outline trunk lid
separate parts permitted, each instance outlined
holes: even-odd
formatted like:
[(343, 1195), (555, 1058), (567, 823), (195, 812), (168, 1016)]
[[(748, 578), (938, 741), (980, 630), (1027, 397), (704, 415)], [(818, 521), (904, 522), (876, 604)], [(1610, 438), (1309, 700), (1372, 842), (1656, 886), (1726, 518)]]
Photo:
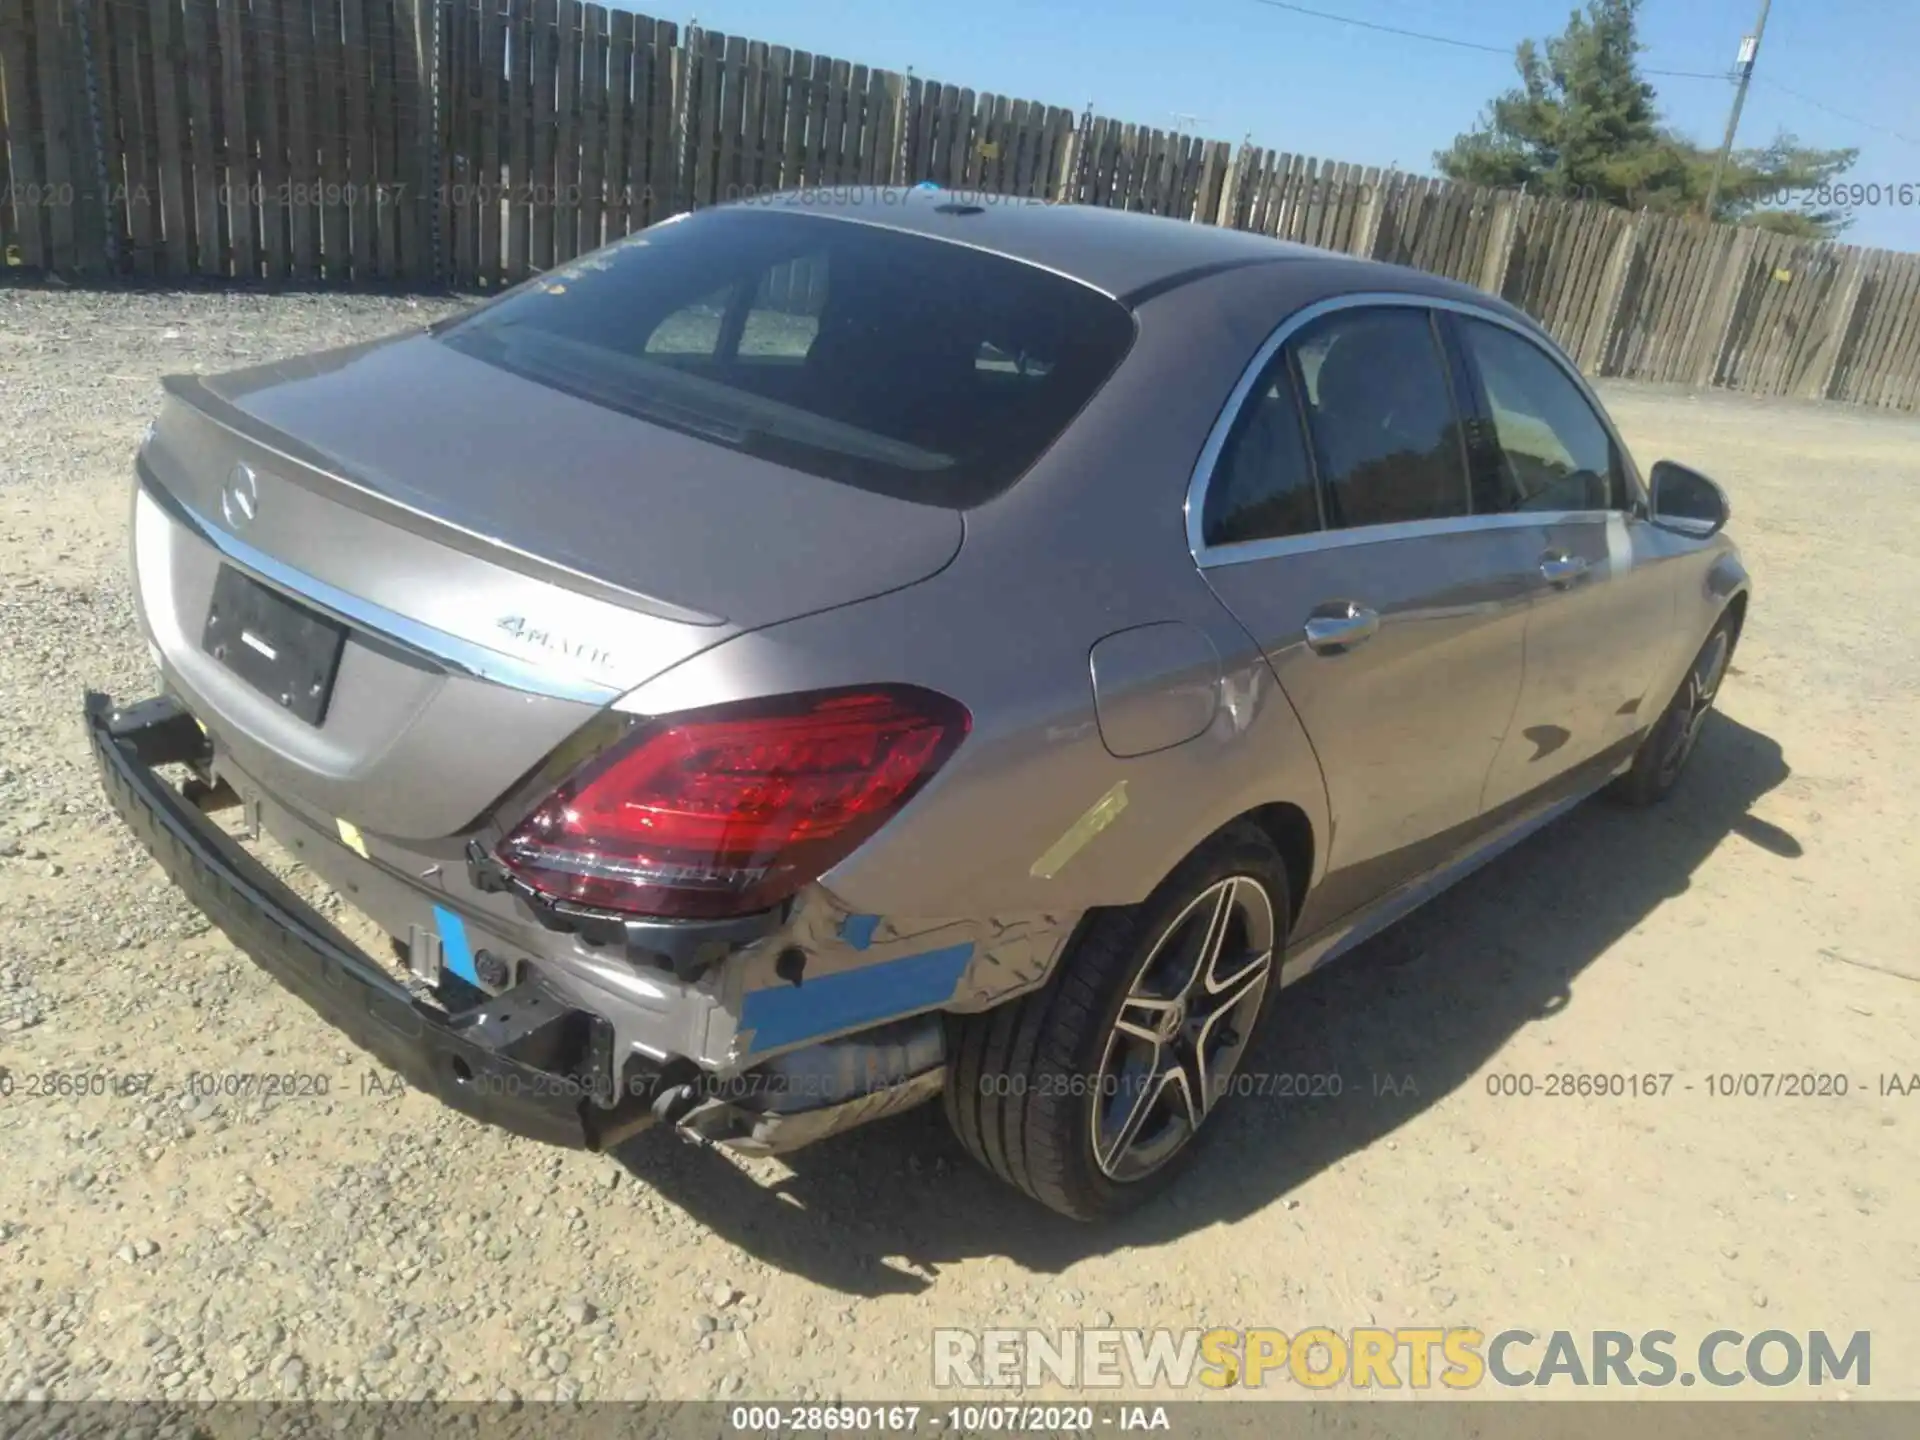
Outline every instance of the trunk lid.
[(608, 409), (472, 358), (424, 334), (414, 335), (203, 379), (204, 390), (256, 425), (299, 441), (332, 479), (332, 498), (377, 514), (401, 509), (443, 526), (442, 542), (510, 549), (628, 592), (631, 602), (678, 619), (723, 619), (747, 630), (911, 584), (944, 566), (958, 549), (963, 525), (957, 513), (827, 481)]
[[(138, 607), (172, 680), (248, 775), (296, 808), (405, 840), (447, 836), (468, 827), (619, 694), (733, 634), (908, 585), (943, 568), (961, 543), (960, 515), (824, 480), (623, 415), (517, 377), (418, 334), (210, 378), (176, 377), (140, 461), (134, 549)], [(347, 628), (327, 711), (318, 727), (302, 720), (203, 648), (220, 569), (237, 568)]]

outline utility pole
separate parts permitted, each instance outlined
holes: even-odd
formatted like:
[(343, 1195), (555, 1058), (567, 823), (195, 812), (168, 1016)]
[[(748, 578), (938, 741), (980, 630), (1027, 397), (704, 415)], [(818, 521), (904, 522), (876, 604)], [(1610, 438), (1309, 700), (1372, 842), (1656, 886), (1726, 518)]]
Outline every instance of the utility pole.
[(1724, 173), (1735, 138), (1749, 84), (1770, 9), (1771, 0), (1762, 0), (1754, 34), (1743, 39), (1737, 63), (1737, 87), (1722, 146), (1715, 163), (1705, 203), (1703, 218), (1711, 222)]

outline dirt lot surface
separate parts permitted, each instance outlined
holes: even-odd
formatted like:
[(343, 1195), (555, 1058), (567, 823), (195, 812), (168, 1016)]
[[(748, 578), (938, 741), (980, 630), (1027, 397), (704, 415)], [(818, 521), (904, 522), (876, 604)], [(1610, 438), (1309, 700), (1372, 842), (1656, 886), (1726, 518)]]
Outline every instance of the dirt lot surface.
[[(416, 1094), (378, 1094), (385, 1077), (239, 954), (176, 895), (104, 807), (78, 724), (83, 687), (144, 695), (152, 678), (129, 603), (124, 533), (131, 455), (166, 371), (215, 370), (358, 338), (445, 313), (444, 300), (0, 292), (0, 1052), (13, 1092), (0, 1100), (0, 1396), (923, 1396), (930, 1393), (933, 1326), (1451, 1325), (1677, 1331), (1683, 1350), (1713, 1329), (1872, 1332), (1872, 1396), (1920, 1396), (1920, 1096), (1883, 1095), (1884, 1075), (1920, 1072), (1920, 827), (1919, 424), (1838, 410), (1626, 391), (1610, 396), (1637, 457), (1690, 459), (1725, 482), (1758, 594), (1725, 701), (1675, 802), (1648, 815), (1591, 803), (1339, 965), (1284, 994), (1252, 1070), (1341, 1073), (1343, 1094), (1313, 1103), (1250, 1100), (1219, 1120), (1208, 1167), (1150, 1210), (1110, 1230), (1060, 1223), (972, 1168), (933, 1107), (779, 1161), (743, 1162), (651, 1133), (613, 1160), (547, 1150), (483, 1130)], [(1666, 1094), (1639, 1099), (1494, 1095), (1554, 1072), (1673, 1074)], [(329, 1095), (275, 1100), (192, 1094), (192, 1075), (324, 1073)], [(1845, 1097), (1717, 1097), (1709, 1076), (1753, 1072), (1845, 1076)], [(28, 1093), (28, 1076), (152, 1074), (141, 1096)]]

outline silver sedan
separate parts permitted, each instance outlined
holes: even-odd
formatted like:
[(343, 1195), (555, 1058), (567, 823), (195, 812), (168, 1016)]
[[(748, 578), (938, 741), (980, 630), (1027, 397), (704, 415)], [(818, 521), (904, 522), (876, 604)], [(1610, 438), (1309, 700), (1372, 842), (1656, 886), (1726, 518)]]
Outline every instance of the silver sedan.
[[(422, 333), (216, 377), (176, 377), (138, 458), (132, 524), (139, 614), (160, 673), (159, 694), (135, 705), (89, 696), (87, 721), (113, 803), (193, 901), (284, 984), (401, 1074), (475, 1117), (562, 1144), (603, 1147), (657, 1124), (751, 1151), (788, 1149), (941, 1094), (958, 1137), (987, 1167), (1058, 1212), (1099, 1218), (1150, 1196), (1191, 1159), (1213, 1113), (1248, 1088), (1261, 1023), (1286, 984), (1388, 924), (1604, 785), (1643, 805), (1675, 789), (1742, 631), (1750, 591), (1715, 484), (1674, 462), (1640, 472), (1580, 373), (1528, 317), (1462, 284), (1230, 231), (1102, 210), (956, 196), (925, 187), (729, 206), (659, 224)], [(269, 874), (233, 834), (262, 827), (391, 937), (390, 953), (359, 948)]]

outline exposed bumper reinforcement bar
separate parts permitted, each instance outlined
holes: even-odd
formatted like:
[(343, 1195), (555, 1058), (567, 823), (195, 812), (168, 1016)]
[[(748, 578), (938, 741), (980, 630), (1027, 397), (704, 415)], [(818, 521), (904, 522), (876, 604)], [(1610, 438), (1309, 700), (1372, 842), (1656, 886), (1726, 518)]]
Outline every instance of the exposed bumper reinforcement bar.
[(609, 1108), (598, 1102), (611, 1096), (585, 1079), (604, 1046), (595, 1044), (598, 1018), (570, 1008), (557, 994), (532, 981), (463, 1014), (445, 1015), (422, 1004), (154, 771), (155, 765), (203, 759), (206, 742), (183, 707), (165, 697), (118, 710), (105, 694), (87, 694), (84, 721), (106, 795), (121, 819), (195, 905), (258, 965), (332, 1024), (415, 1086), (474, 1118), (536, 1140), (576, 1148), (600, 1149), (652, 1123), (651, 1094), (633, 1090)]

